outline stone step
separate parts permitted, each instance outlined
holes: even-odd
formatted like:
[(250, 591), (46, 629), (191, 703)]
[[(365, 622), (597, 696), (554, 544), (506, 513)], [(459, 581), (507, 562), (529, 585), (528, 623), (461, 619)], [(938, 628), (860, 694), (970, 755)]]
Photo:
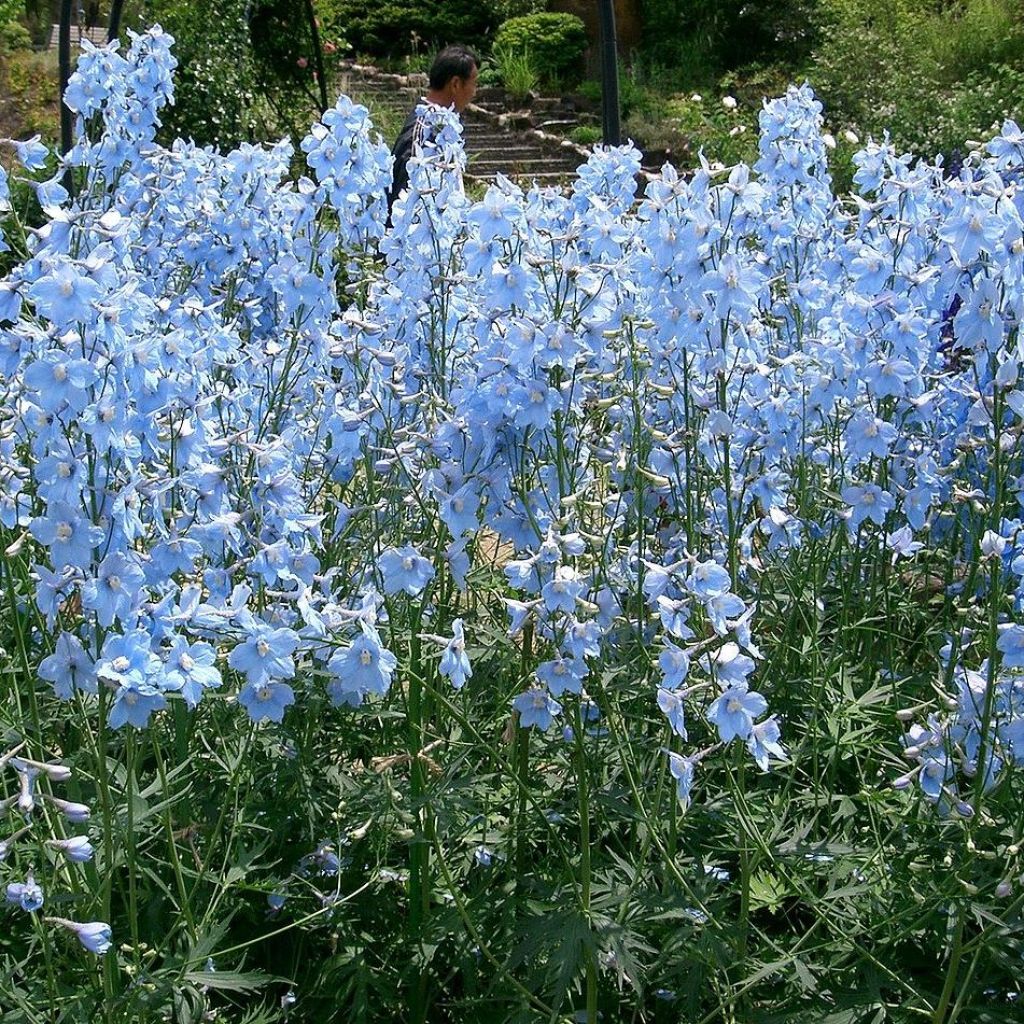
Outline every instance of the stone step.
[(536, 124), (537, 129), (544, 131), (549, 131), (562, 133), (566, 133), (574, 128), (579, 126), (580, 122), (574, 118), (563, 118), (561, 119), (552, 119), (541, 121)]
[(466, 145), (466, 154), (472, 159), (480, 156), (491, 155), (496, 156), (500, 154), (501, 158), (511, 160), (522, 158), (535, 158), (562, 159), (560, 154), (547, 154), (540, 151), (535, 147), (527, 145), (518, 144), (516, 145), (505, 145), (499, 149), (491, 146)]
[(540, 157), (527, 158), (520, 160), (507, 160), (503, 157), (493, 157), (486, 160), (471, 160), (466, 169), (469, 174), (525, 174), (531, 171), (542, 171), (546, 173), (570, 174), (580, 166), (580, 162), (570, 162), (560, 163)]
[[(519, 173), (502, 170), (501, 174), (525, 188), (529, 188), (533, 183), (541, 186), (564, 185), (570, 183), (575, 177), (574, 172), (533, 172)], [(496, 179), (496, 172), (475, 175), (467, 173), (466, 178), (469, 182), (489, 183)]]

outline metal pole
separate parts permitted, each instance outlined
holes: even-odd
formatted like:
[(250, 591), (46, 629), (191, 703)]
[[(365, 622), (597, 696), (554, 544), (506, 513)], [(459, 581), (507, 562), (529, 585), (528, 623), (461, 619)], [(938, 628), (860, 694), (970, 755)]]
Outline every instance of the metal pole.
[(108, 24), (107, 37), (107, 41), (110, 42), (118, 38), (119, 35), (124, 3), (124, 0), (113, 0), (111, 7)]
[(325, 113), (329, 106), (322, 45), (319, 32), (313, 0), (306, 0), (306, 11), (316, 67), (321, 105), (321, 114)]
[(72, 0), (61, 0), (59, 11), (58, 52), (60, 111), (61, 154), (67, 154), (73, 146), (73, 114), (64, 102), (64, 96), (71, 73), (71, 36)]
[(599, 36), (601, 57), (602, 107), (602, 122), (603, 140), (606, 145), (619, 146), (621, 142), (617, 46), (615, 25), (614, 0), (598, 0), (599, 26)]

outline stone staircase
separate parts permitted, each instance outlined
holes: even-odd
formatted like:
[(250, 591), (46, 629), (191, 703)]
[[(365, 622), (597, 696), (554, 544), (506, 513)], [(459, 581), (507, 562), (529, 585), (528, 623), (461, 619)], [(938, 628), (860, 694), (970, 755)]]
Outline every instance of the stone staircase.
[[(503, 90), (480, 87), (475, 100), (462, 114), (467, 157), (467, 180), (485, 183), (502, 173), (525, 186), (535, 182), (540, 185), (562, 184), (572, 179), (578, 166), (586, 161), (590, 151), (566, 138), (564, 134), (582, 122), (573, 110), (559, 99), (536, 98), (520, 109), (509, 109)], [(424, 74), (402, 75), (390, 74), (365, 65), (346, 63), (339, 82), (339, 89), (374, 112), (386, 112), (388, 120), (400, 123), (427, 90), (427, 82)]]

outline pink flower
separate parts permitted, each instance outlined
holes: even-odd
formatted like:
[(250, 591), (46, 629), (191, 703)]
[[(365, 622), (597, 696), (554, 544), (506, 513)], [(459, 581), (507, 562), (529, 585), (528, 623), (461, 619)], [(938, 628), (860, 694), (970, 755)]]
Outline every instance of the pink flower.
[(307, 58), (303, 57), (299, 57), (296, 62), (299, 67), (304, 69), (308, 66), (308, 62)]

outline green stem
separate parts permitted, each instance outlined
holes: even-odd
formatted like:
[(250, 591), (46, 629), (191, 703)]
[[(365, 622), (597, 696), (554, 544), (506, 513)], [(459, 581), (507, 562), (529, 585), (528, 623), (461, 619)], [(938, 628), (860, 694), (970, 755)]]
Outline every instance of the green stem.
[(963, 949), (964, 915), (963, 908), (958, 905), (956, 909), (956, 921), (955, 932), (944, 984), (940, 998), (931, 1018), (932, 1024), (945, 1024), (947, 1010), (954, 991), (959, 971)]
[[(425, 927), (430, 913), (431, 898), (430, 855), (429, 839), (433, 832), (431, 812), (425, 801), (426, 781), (421, 753), (424, 746), (424, 687), (420, 630), (422, 619), (422, 609), (418, 607), (410, 623), (410, 653), (407, 715), (408, 719), (407, 752), (410, 759), (410, 793), (412, 806), (420, 821), (420, 832), (414, 839), (410, 848), (410, 888), (409, 931), (411, 940), (422, 945)], [(428, 976), (425, 967), (421, 963), (412, 996), (411, 1019), (416, 1024), (424, 1024), (428, 1011)]]
[(584, 725), (578, 701), (575, 710), (575, 750), (577, 790), (580, 824), (581, 865), (581, 902), (590, 937), (585, 950), (586, 976), (586, 1024), (597, 1024), (597, 1007), (598, 985), (596, 954), (591, 917), (591, 832), (589, 786), (589, 779), (584, 742)]

